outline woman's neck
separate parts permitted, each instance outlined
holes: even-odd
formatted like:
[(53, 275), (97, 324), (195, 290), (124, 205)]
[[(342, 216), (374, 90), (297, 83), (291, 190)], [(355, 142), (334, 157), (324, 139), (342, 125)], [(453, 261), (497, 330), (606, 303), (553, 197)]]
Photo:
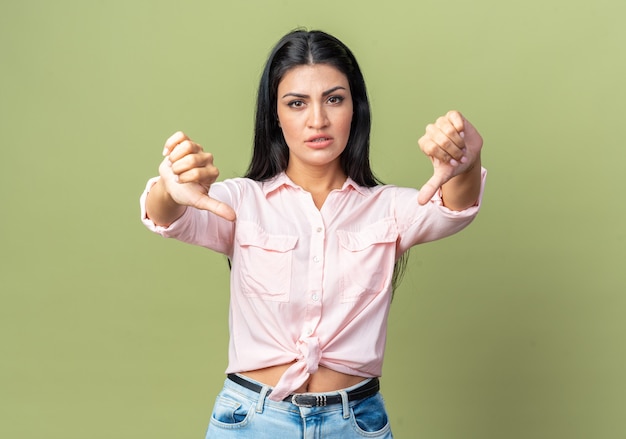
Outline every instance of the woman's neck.
[(347, 178), (343, 171), (338, 167), (331, 169), (326, 167), (322, 168), (316, 168), (310, 167), (302, 168), (294, 166), (288, 166), (285, 172), (288, 177), (296, 184), (311, 194), (316, 205), (320, 210), (328, 195), (331, 191), (342, 188)]

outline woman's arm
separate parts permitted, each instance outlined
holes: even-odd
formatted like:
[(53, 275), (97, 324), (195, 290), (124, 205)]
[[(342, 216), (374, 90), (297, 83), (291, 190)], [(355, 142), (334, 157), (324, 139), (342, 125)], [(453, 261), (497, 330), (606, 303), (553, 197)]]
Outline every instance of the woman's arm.
[(186, 209), (186, 206), (178, 204), (167, 192), (164, 186), (162, 177), (152, 187), (148, 193), (145, 201), (146, 215), (154, 224), (159, 226), (168, 227), (176, 220), (182, 216)]
[(188, 206), (209, 211), (230, 221), (235, 220), (235, 213), (231, 207), (208, 196), (209, 189), (219, 175), (218, 169), (214, 166), (212, 154), (203, 151), (202, 147), (190, 139), (183, 132), (177, 132), (166, 141), (163, 153), (166, 157), (159, 167), (160, 178), (147, 195), (146, 202), (146, 214), (156, 225), (168, 226), (182, 215)]
[(452, 178), (446, 183), (441, 186), (441, 196), (443, 205), (452, 210), (460, 211), (476, 205), (478, 199), (480, 194), (481, 184), (481, 167), (480, 156), (470, 169)]

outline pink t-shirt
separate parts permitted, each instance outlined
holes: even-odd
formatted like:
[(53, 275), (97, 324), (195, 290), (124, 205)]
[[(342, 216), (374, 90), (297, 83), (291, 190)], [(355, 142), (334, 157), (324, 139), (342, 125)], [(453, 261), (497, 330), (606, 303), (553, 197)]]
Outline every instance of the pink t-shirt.
[[(231, 289), (229, 323), (230, 331), (228, 374), (293, 363), (270, 394), (271, 400), (281, 400), (301, 386), (320, 365), (342, 373), (365, 377), (381, 376), (386, 337), (394, 264), (401, 255), (414, 245), (442, 238), (458, 232), (470, 223), (478, 212), (482, 193), (476, 206), (457, 213), (443, 206), (439, 194), (423, 207), (417, 203), (418, 190), (387, 185), (369, 188), (358, 185), (348, 178), (341, 189), (330, 192), (321, 210), (317, 209), (310, 194), (292, 182), (282, 173), (269, 181), (261, 182), (243, 178), (230, 179), (214, 184), (209, 191), (211, 196), (231, 206), (237, 214), (237, 221), (231, 223), (206, 211), (188, 208), (182, 216), (167, 228), (157, 226), (146, 216), (145, 198), (156, 179), (150, 179), (141, 200), (142, 220), (149, 229), (163, 236), (206, 247), (229, 256), (232, 263), (230, 282)], [(483, 189), (486, 172), (482, 169)]]

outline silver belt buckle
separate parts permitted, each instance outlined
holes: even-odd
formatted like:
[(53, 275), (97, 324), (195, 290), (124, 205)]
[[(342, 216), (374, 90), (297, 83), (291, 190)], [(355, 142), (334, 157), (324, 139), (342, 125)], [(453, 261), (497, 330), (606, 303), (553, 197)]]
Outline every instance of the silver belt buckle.
[(297, 394), (294, 394), (291, 399), (292, 404), (297, 405), (295, 406), (306, 408), (319, 407), (323, 407), (327, 405), (327, 399), (326, 395)]
[(293, 404), (299, 407), (310, 408), (314, 406), (311, 399), (307, 395), (299, 394), (294, 394), (291, 399), (292, 404)]

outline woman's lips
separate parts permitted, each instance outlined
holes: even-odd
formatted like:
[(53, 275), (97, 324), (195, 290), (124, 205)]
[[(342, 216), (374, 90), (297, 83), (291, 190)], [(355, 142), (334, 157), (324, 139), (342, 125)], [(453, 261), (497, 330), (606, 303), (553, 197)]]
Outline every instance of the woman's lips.
[(305, 141), (306, 145), (313, 148), (323, 148), (328, 146), (333, 143), (333, 138), (327, 135), (317, 135), (311, 137)]

